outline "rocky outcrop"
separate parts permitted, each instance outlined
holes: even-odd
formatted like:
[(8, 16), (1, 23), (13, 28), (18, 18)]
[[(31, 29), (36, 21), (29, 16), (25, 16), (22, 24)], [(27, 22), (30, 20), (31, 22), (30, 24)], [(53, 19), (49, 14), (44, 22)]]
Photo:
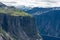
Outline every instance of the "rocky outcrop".
[[(0, 14), (0, 25), (5, 32), (6, 30), (6, 32), (9, 36), (13, 38), (12, 40), (35, 40), (39, 39), (40, 40), (41, 39), (40, 35), (37, 34), (39, 34), (36, 28), (35, 21), (36, 20), (32, 17), (28, 16), (13, 16), (1, 13)], [(2, 39), (0, 35), (0, 37), (1, 39), (4, 40), (3, 37)], [(10, 38), (9, 40), (11, 40)], [(3, 34), (3, 33), (2, 32), (2, 34)], [(7, 35), (7, 37), (8, 37), (8, 36)], [(7, 39), (6, 38), (6, 40), (7, 40)]]

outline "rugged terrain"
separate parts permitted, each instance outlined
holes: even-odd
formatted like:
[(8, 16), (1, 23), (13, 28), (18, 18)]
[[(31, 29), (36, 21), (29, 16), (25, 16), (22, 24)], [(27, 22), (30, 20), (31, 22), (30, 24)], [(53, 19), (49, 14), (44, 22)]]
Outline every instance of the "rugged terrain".
[(9, 7), (1, 3), (0, 4), (0, 40), (38, 40), (36, 39), (41, 40), (42, 39), (36, 26), (35, 22), (35, 18), (31, 15), (27, 13), (17, 9), (14, 7), (13, 6)]

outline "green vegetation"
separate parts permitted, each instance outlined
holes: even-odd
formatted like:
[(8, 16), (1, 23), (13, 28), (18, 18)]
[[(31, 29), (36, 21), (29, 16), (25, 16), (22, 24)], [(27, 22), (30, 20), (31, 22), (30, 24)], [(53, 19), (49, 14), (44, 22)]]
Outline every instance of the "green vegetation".
[(16, 9), (14, 9), (6, 7), (7, 8), (0, 8), (0, 13), (3, 13), (15, 16), (31, 16), (31, 15), (20, 10)]

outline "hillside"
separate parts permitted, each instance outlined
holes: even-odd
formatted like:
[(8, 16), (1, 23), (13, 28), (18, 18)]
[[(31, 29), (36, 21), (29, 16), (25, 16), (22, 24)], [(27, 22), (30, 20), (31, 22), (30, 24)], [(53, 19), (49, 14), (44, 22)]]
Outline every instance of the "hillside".
[(31, 16), (31, 15), (22, 11), (17, 9), (9, 8), (8, 7), (2, 8), (0, 6), (0, 13), (4, 13), (9, 15), (18, 16)]
[(35, 18), (33, 17), (29, 14), (23, 11), (19, 10), (14, 7), (9, 7), (3, 4), (1, 4), (0, 7), (0, 39), (3, 40), (38, 40), (36, 39), (41, 40), (39, 39), (43, 40), (42, 39), (39, 33), (37, 28), (36, 27), (35, 22)]
[[(60, 31), (59, 33), (60, 27), (60, 10), (53, 10), (51, 11), (38, 15), (35, 16), (37, 27), (38, 27), (41, 34), (43, 36), (53, 37), (58, 39), (59, 37), (60, 39)], [(52, 40), (54, 39), (49, 38)], [(46, 40), (46, 39), (45, 38), (45, 40)]]

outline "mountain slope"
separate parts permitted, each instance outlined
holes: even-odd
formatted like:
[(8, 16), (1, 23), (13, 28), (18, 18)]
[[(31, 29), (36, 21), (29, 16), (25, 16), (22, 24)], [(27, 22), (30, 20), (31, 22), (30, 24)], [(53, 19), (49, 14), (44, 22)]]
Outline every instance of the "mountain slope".
[[(3, 30), (7, 32), (7, 34), (8, 34), (16, 40), (34, 40), (42, 38), (38, 35), (39, 33), (37, 35), (37, 32), (36, 27), (34, 22), (34, 18), (32, 18), (28, 16), (29, 17), (25, 16), (24, 17), (22, 16), (17, 16), (19, 17), (15, 16), (12, 16), (4, 14), (1, 14), (0, 12), (0, 24)], [(2, 32), (2, 34), (3, 34), (3, 33)]]
[(26, 12), (33, 15), (39, 15), (43, 13), (44, 13), (55, 10), (60, 10), (60, 7), (57, 7), (45, 8), (34, 7), (34, 8), (29, 9), (31, 10), (24, 11)]
[(22, 5), (20, 6), (16, 6), (16, 8), (23, 11), (27, 11), (33, 9), (31, 7), (27, 7), (27, 6)]
[(0, 36), (1, 40), (37, 40), (38, 38), (38, 40), (42, 39), (39, 33), (37, 28), (36, 27), (35, 22), (35, 18), (33, 17), (31, 17), (31, 15), (27, 13), (17, 9), (13, 7), (7, 7), (9, 6), (2, 7), (1, 5), (0, 10)]
[(32, 16), (27, 13), (23, 12), (23, 11), (11, 8), (6, 7), (4, 8), (0, 8), (0, 13), (3, 13), (15, 16)]
[(40, 13), (51, 10), (53, 8), (43, 8), (35, 7), (30, 10), (27, 10), (26, 12), (34, 15), (36, 12), (38, 15), (38, 11)]
[[(54, 10), (47, 12), (43, 14), (37, 15), (35, 17), (36, 19), (36, 23), (40, 31), (41, 35), (46, 36), (53, 37), (60, 38), (60, 31), (59, 33), (60, 27), (60, 10)], [(51, 38), (51, 40), (52, 40), (52, 39)]]

